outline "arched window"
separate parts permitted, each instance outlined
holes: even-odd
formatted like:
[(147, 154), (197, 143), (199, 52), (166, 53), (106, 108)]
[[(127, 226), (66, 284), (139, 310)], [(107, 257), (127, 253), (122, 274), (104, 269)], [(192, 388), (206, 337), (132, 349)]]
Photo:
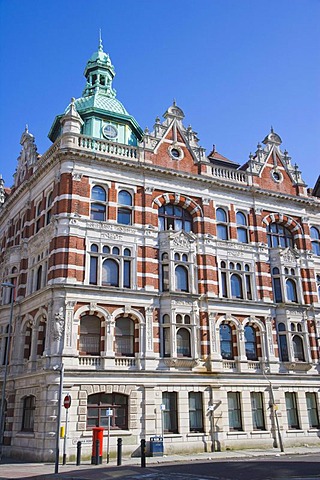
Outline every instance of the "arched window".
[(119, 203), (118, 209), (117, 222), (121, 224), (127, 225), (131, 225), (132, 223), (132, 197), (130, 193), (125, 190), (121, 190), (118, 194), (118, 205)]
[(116, 320), (115, 331), (115, 351), (116, 355), (125, 356), (129, 357), (134, 355), (134, 321), (127, 317), (121, 317)]
[(40, 230), (41, 226), (41, 216), (42, 210), (41, 201), (40, 201), (37, 206), (36, 211), (36, 216), (35, 233), (36, 233)]
[(46, 321), (45, 319), (41, 319), (40, 323), (39, 321), (38, 333), (37, 352), (37, 356), (43, 356), (44, 351), (45, 351), (46, 331)]
[(161, 356), (164, 357), (170, 357), (171, 353), (170, 342), (170, 317), (168, 314), (164, 314), (162, 318), (162, 327), (161, 348)]
[(83, 315), (80, 319), (80, 335), (79, 346), (80, 354), (85, 355), (100, 355), (101, 349), (100, 345), (101, 337), (101, 323), (100, 319), (96, 316), (92, 315)]
[(304, 350), (303, 346), (303, 342), (302, 338), (298, 335), (294, 335), (292, 338), (292, 340), (294, 359), (296, 361), (300, 361), (304, 362), (305, 360)]
[(32, 328), (30, 324), (29, 323), (26, 327), (25, 334), (24, 354), (24, 358), (25, 360), (29, 360), (31, 355), (32, 341)]
[(24, 397), (23, 402), (22, 423), (21, 430), (25, 432), (33, 432), (34, 430), (35, 406), (36, 407), (35, 401), (35, 397), (31, 395), (31, 396)]
[(40, 265), (37, 270), (36, 285), (36, 290), (37, 290), (41, 289), (42, 285), (42, 265)]
[(181, 265), (179, 265), (175, 268), (175, 272), (176, 290), (179, 291), (189, 292), (188, 277), (188, 269)]
[(50, 222), (52, 213), (53, 193), (54, 192), (50, 192), (47, 197), (47, 205), (46, 220), (46, 224), (47, 226)]
[(245, 326), (244, 330), (245, 342), (245, 347), (247, 359), (250, 360), (254, 361), (258, 360), (257, 351), (256, 333), (254, 327), (250, 326)]
[(236, 216), (237, 230), (237, 237), (238, 241), (244, 243), (248, 243), (248, 234), (247, 219), (244, 213), (240, 212), (237, 212)]
[(177, 355), (180, 357), (191, 357), (190, 333), (188, 329), (183, 328), (179, 328), (179, 330), (177, 330), (177, 337), (176, 335), (177, 341)]
[(224, 323), (220, 325), (220, 349), (222, 358), (230, 360), (234, 358), (233, 353), (232, 330), (230, 325)]
[(128, 430), (128, 396), (118, 393), (96, 393), (98, 394), (89, 395), (87, 401), (87, 428), (90, 429), (97, 426), (106, 427), (108, 426), (108, 418), (106, 414), (107, 409), (112, 409), (112, 415), (110, 418), (110, 429), (117, 429)]
[(104, 188), (101, 186), (97, 185), (92, 188), (91, 193), (91, 207), (90, 218), (93, 220), (101, 221), (105, 221), (106, 219), (106, 192)]
[(167, 204), (160, 207), (158, 212), (159, 216), (158, 220), (159, 222), (159, 230), (172, 230), (176, 231), (183, 230), (187, 232), (192, 231), (192, 227), (193, 221), (191, 214), (187, 210), (175, 205), (171, 204)]
[(290, 278), (286, 280), (286, 285), (287, 301), (292, 302), (297, 302), (297, 293), (296, 284), (294, 280)]
[(231, 291), (232, 297), (237, 298), (243, 298), (243, 294), (242, 283), (240, 275), (236, 274), (232, 274), (231, 277)]
[(217, 232), (217, 238), (221, 240), (228, 240), (229, 236), (228, 231), (228, 225), (227, 214), (225, 210), (221, 208), (217, 208), (216, 211)]
[(283, 248), (290, 247), (294, 247), (293, 241), (293, 237), (290, 231), (284, 226), (277, 223), (270, 223), (267, 228), (267, 232), (268, 246), (271, 248), (281, 247)]
[(312, 250), (315, 255), (320, 256), (320, 236), (319, 229), (315, 227), (311, 227), (310, 232), (311, 240)]
[(112, 259), (108, 258), (103, 262), (102, 269), (102, 285), (105, 285), (118, 287), (119, 285), (119, 266), (118, 262)]

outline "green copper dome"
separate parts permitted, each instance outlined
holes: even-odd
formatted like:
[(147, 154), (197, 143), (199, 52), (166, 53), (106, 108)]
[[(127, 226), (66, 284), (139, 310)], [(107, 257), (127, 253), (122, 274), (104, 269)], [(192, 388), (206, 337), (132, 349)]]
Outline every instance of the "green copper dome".
[[(92, 108), (96, 108), (107, 111), (121, 114), (128, 115), (127, 111), (120, 101), (115, 98), (111, 98), (103, 94), (97, 94), (89, 96), (81, 97), (75, 100), (76, 111), (77, 110), (81, 116), (82, 112)], [(69, 108), (69, 105), (66, 110), (66, 112)]]
[[(79, 114), (83, 122), (81, 133), (94, 138), (103, 138), (103, 129), (105, 124), (112, 123), (117, 130), (118, 134), (116, 138), (120, 143), (125, 143), (136, 144), (142, 137), (143, 133), (136, 121), (127, 111), (123, 105), (116, 97), (116, 91), (113, 87), (112, 83), (115, 75), (115, 71), (110, 58), (109, 54), (104, 52), (101, 37), (98, 49), (87, 62), (84, 73), (86, 80), (86, 84), (82, 96), (74, 101), (74, 108)], [(49, 133), (49, 138), (54, 142), (61, 134), (61, 126), (60, 121), (63, 115), (56, 116), (56, 118)], [(64, 113), (65, 114), (69, 111), (70, 103)]]

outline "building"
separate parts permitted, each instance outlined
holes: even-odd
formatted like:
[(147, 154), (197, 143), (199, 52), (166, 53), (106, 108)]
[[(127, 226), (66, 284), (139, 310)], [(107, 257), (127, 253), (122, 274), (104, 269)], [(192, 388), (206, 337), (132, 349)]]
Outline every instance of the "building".
[[(106, 409), (111, 407), (111, 449), (115, 449), (116, 439), (122, 436), (125, 454), (137, 455), (141, 439), (163, 434), (166, 452), (216, 451), (224, 448), (276, 447), (318, 443), (320, 431), (319, 412), (320, 268), (320, 191), (307, 189), (297, 165), (293, 165), (287, 151), (281, 151), (281, 137), (271, 130), (245, 165), (237, 165), (214, 149), (207, 156), (192, 128), (184, 126), (184, 113), (175, 103), (166, 110), (163, 122), (157, 116), (152, 132), (142, 129), (116, 97), (112, 84), (115, 70), (101, 43), (85, 67), (86, 86), (80, 99), (72, 99), (65, 112), (55, 118), (49, 136), (53, 145), (42, 155), (38, 154), (34, 137), (26, 128), (21, 137), (22, 148), (11, 190), (0, 185), (1, 283), (9, 282), (16, 287), (2, 287), (0, 317), (2, 381), (8, 344), (11, 302), (13, 306), (13, 329), (6, 386), (4, 448), (8, 454), (36, 460), (49, 460), (55, 457), (60, 380), (70, 397), (67, 456), (75, 455), (77, 440), (83, 441), (83, 454), (91, 456), (92, 426), (107, 425)], [(62, 406), (61, 423), (65, 422), (66, 412)]]

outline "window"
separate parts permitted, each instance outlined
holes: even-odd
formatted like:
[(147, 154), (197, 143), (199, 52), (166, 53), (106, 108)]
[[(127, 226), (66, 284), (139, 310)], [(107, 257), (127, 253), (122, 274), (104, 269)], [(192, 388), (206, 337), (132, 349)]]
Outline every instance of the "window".
[(253, 299), (252, 287), (253, 283), (253, 273), (250, 264), (239, 262), (232, 262), (220, 261), (220, 295), (225, 298), (233, 298), (251, 300)]
[(188, 269), (182, 265), (178, 265), (175, 269), (176, 290), (179, 291), (189, 292), (188, 279)]
[(240, 402), (240, 393), (238, 392), (227, 392), (228, 407), (229, 425), (229, 429), (232, 431), (242, 431), (241, 409)]
[(24, 360), (29, 360), (31, 356), (32, 342), (32, 328), (30, 323), (28, 323), (25, 330), (25, 335), (24, 354)]
[(289, 247), (293, 247), (294, 245), (293, 241), (293, 237), (290, 231), (285, 227), (277, 223), (270, 223), (267, 228), (267, 232), (268, 246), (271, 248), (281, 247), (284, 248)]
[(112, 415), (110, 418), (110, 425), (111, 429), (121, 429), (125, 430), (128, 429), (128, 396), (117, 393), (96, 393), (98, 394), (89, 395), (87, 403), (87, 428), (90, 429), (97, 426), (108, 427), (108, 418), (106, 414), (107, 409), (112, 409)]
[(123, 356), (134, 356), (134, 322), (132, 319), (125, 317), (121, 317), (116, 320), (115, 331), (115, 351), (116, 355)]
[(320, 275), (316, 275), (317, 290), (318, 294), (318, 301), (320, 301)]
[(101, 332), (101, 324), (100, 320), (97, 316), (91, 315), (83, 315), (80, 319), (80, 333), (79, 348), (80, 354), (85, 355), (100, 355), (101, 347), (100, 348)]
[(47, 203), (46, 220), (46, 225), (48, 225), (50, 223), (52, 214), (52, 210), (53, 196), (53, 192), (50, 192), (47, 197)]
[(36, 290), (37, 290), (41, 289), (42, 285), (42, 265), (40, 265), (37, 270), (36, 281)]
[(190, 331), (188, 329), (184, 328), (179, 328), (177, 331), (177, 356), (180, 357), (191, 357)]
[(296, 361), (300, 361), (304, 362), (305, 360), (303, 344), (303, 341), (300, 335), (294, 335), (292, 338), (293, 350), (294, 360)]
[(5, 326), (7, 327), (2, 327), (3, 329), (4, 334), (2, 338), (1, 345), (2, 343), (2, 350), (1, 348), (2, 356), (1, 363), (2, 365), (6, 365), (7, 361), (9, 361), (9, 359), (7, 359), (8, 350), (9, 334), (9, 325)]
[(316, 393), (306, 393), (306, 400), (308, 413), (309, 427), (312, 428), (318, 428), (320, 427), (319, 420), (319, 415), (317, 401), (317, 397)]
[(162, 283), (161, 281), (162, 291), (169, 291), (170, 284), (169, 275), (169, 258), (168, 253), (163, 253), (161, 257), (161, 277)]
[(299, 426), (298, 413), (296, 399), (296, 394), (292, 392), (286, 392), (285, 395), (286, 408), (287, 414), (288, 428), (291, 429), (298, 429), (301, 427)]
[(232, 329), (230, 325), (224, 323), (220, 325), (220, 347), (221, 355), (223, 359), (231, 360), (234, 358), (233, 353)]
[(92, 244), (90, 248), (90, 262), (89, 283), (95, 285), (99, 285), (126, 288), (131, 288), (132, 282), (132, 263), (133, 259), (132, 250), (126, 247), (118, 247), (105, 245), (99, 248), (97, 244)]
[(287, 301), (290, 302), (297, 302), (297, 293), (296, 282), (292, 279), (290, 278), (286, 280), (286, 287)]
[(274, 299), (276, 303), (282, 303), (283, 301), (281, 285), (281, 281), (280, 272), (279, 268), (276, 267), (272, 269), (272, 279), (273, 291)]
[(256, 332), (253, 326), (246, 325), (244, 329), (245, 345), (246, 355), (248, 360), (250, 360), (254, 361), (258, 360), (257, 349)]
[[(172, 356), (183, 357), (192, 357), (193, 353), (192, 346), (194, 342), (192, 339), (194, 335), (194, 330), (195, 326), (191, 324), (191, 317), (187, 314), (179, 314), (181, 313), (175, 315), (175, 321), (171, 323), (169, 314), (165, 314), (162, 316), (161, 331), (161, 357), (168, 357)], [(171, 339), (171, 334), (176, 341), (175, 344), (176, 351), (172, 352)]]
[(41, 201), (40, 201), (37, 206), (36, 209), (36, 216), (35, 233), (36, 233), (40, 230), (41, 226), (41, 211), (42, 213), (41, 206)]
[(90, 218), (93, 220), (101, 221), (105, 221), (106, 219), (106, 192), (104, 188), (101, 186), (97, 185), (92, 188), (91, 193), (91, 205)]
[(294, 268), (289, 268), (287, 267), (283, 268), (282, 273), (278, 267), (274, 267), (272, 270), (272, 282), (274, 299), (276, 303), (289, 302), (298, 303), (298, 294), (297, 285), (298, 279), (297, 270)]
[(264, 410), (263, 407), (263, 397), (261, 392), (251, 392), (251, 399), (252, 417), (253, 429), (256, 430), (265, 430)]
[(247, 219), (245, 214), (241, 212), (237, 212), (236, 214), (237, 232), (237, 237), (238, 241), (244, 243), (248, 243), (248, 232)]
[(161, 344), (161, 356), (164, 357), (170, 357), (171, 353), (170, 340), (170, 317), (168, 314), (164, 314), (162, 318), (162, 326), (161, 333), (162, 331)]
[(284, 323), (279, 323), (278, 326), (278, 338), (280, 354), (280, 358), (282, 362), (288, 362), (289, 360), (288, 346), (287, 341), (286, 328)]
[(168, 204), (160, 207), (158, 212), (159, 216), (158, 219), (159, 224), (159, 228), (161, 231), (166, 230), (172, 230), (176, 231), (183, 230), (187, 232), (192, 232), (192, 224), (193, 220), (192, 217), (188, 211), (179, 206)]
[(315, 255), (320, 256), (320, 236), (319, 229), (315, 227), (311, 227), (310, 232), (311, 240), (312, 250)]
[(33, 396), (28, 396), (23, 399), (22, 425), (22, 426), (21, 430), (27, 432), (33, 432), (34, 430), (34, 425), (35, 403), (35, 397)]
[(121, 224), (127, 225), (131, 225), (132, 223), (132, 214), (133, 210), (132, 205), (132, 197), (130, 193), (125, 190), (120, 190), (118, 194), (118, 211), (117, 222)]
[(162, 404), (164, 405), (163, 416), (164, 428), (164, 432), (169, 433), (178, 433), (177, 408), (177, 392), (162, 392)]
[(217, 233), (217, 238), (220, 240), (228, 240), (229, 237), (228, 228), (227, 214), (225, 210), (221, 208), (217, 208), (216, 213)]
[(189, 428), (190, 432), (204, 432), (203, 421), (203, 415), (202, 396), (202, 392), (189, 392)]
[(41, 319), (41, 320), (39, 323), (38, 332), (37, 351), (37, 356), (41, 356), (43, 355), (45, 350), (46, 330), (46, 321), (45, 319)]

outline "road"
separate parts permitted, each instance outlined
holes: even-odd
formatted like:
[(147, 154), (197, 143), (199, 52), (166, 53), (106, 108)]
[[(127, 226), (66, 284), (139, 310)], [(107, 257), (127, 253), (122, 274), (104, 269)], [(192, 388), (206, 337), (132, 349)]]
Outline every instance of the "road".
[(320, 456), (313, 453), (302, 455), (268, 456), (240, 459), (233, 458), (220, 460), (216, 459), (210, 460), (191, 460), (187, 463), (181, 462), (150, 464), (145, 468), (135, 465), (128, 465), (119, 467), (113, 466), (84, 466), (80, 468), (62, 472), (57, 475), (50, 473), (37, 471), (25, 476), (21, 472), (20, 477), (13, 464), (11, 474), (4, 476), (4, 470), (0, 474), (0, 480), (18, 478), (22, 480), (27, 478), (37, 480), (145, 480), (273, 480), (320, 480)]

